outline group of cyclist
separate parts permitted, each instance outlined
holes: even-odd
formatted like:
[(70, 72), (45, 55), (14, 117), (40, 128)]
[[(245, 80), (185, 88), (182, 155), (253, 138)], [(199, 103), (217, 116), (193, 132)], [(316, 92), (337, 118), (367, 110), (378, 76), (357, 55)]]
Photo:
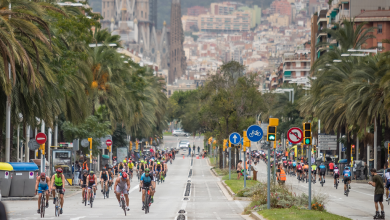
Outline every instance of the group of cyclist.
[[(308, 162), (302, 158), (297, 160), (287, 160), (286, 157), (282, 157), (282, 163), (283, 167), (289, 174), (296, 175), (298, 180), (303, 181), (308, 178), (309, 166)], [(341, 173), (338, 166), (332, 162), (328, 164), (329, 168), (329, 171), (333, 177), (333, 183), (336, 188), (336, 180), (339, 184), (340, 175), (342, 175), (344, 184), (344, 194), (346, 194), (347, 186), (347, 182), (350, 190), (351, 188), (351, 171), (349, 166), (345, 166), (343, 172)], [(311, 182), (316, 183), (317, 173), (319, 177), (318, 179), (321, 183), (325, 183), (325, 179), (326, 167), (323, 161), (318, 167), (315, 162), (312, 164), (310, 170), (312, 175), (313, 181)], [(267, 163), (267, 160), (264, 161)]]
[[(140, 181), (140, 193), (142, 189), (142, 210), (144, 210), (145, 193), (145, 189), (150, 189), (151, 201), (152, 204), (156, 186), (156, 181), (165, 181), (168, 170), (167, 164), (170, 160), (171, 164), (175, 154), (174, 150), (167, 150), (154, 152), (148, 156), (145, 156), (143, 160), (133, 163), (132, 158), (126, 159), (114, 166), (107, 164), (100, 172), (98, 176), (91, 170), (90, 172), (87, 166), (83, 165), (80, 185), (82, 189), (82, 201), (84, 204), (86, 198), (94, 197), (95, 199), (99, 176), (100, 181), (101, 193), (107, 193), (107, 198), (108, 196), (109, 188), (114, 185), (115, 194), (121, 208), (120, 197), (122, 193), (125, 198), (127, 211), (130, 211), (128, 194), (130, 189), (130, 181), (132, 180), (134, 171), (137, 173), (138, 180)], [(65, 178), (62, 169), (58, 167), (55, 174), (50, 178), (43, 172), (36, 178), (35, 191), (39, 194), (38, 205), (38, 213), (40, 213), (41, 200), (41, 196), (46, 196), (46, 208), (49, 208), (49, 192), (51, 191), (55, 199), (56, 189), (59, 194), (60, 203), (61, 205), (60, 214), (63, 213), (64, 196), (65, 188)], [(90, 204), (89, 198), (87, 199), (88, 205)], [(53, 204), (57, 201), (54, 199)], [(86, 192), (88, 196), (84, 196)], [(115, 176), (116, 178), (114, 183)]]
[(46, 208), (50, 207), (49, 206), (49, 192), (51, 191), (54, 199), (53, 200), (53, 204), (57, 203), (56, 202), (55, 197), (56, 193), (56, 189), (60, 195), (59, 196), (61, 208), (60, 210), (60, 214), (62, 214), (63, 210), (64, 198), (65, 187), (64, 189), (65, 182), (65, 178), (63, 174), (63, 169), (59, 168), (55, 170), (57, 172), (53, 175), (51, 179), (43, 172), (36, 178), (35, 190), (35, 194), (39, 194), (38, 203), (38, 208), (37, 212), (40, 213), (41, 199), (43, 195), (43, 193), (46, 197)]

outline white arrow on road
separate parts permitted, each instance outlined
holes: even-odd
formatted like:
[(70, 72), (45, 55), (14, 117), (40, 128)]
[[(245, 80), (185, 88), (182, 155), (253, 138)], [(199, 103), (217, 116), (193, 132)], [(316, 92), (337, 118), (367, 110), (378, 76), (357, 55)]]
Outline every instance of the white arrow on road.
[(234, 143), (236, 143), (237, 136), (235, 134), (234, 137), (233, 135)]

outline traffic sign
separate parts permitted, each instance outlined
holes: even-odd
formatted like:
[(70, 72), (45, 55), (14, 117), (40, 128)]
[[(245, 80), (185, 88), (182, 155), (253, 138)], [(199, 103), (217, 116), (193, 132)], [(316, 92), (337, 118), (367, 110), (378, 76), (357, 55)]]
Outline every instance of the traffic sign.
[(87, 147), (89, 146), (89, 141), (87, 139), (83, 139), (82, 141), (81, 139), (81, 143), (82, 147), (86, 148)]
[(37, 150), (39, 147), (39, 145), (36, 140), (33, 139), (29, 141), (28, 144), (29, 150)]
[(111, 146), (112, 144), (112, 140), (107, 140), (106, 143), (107, 146)]
[(235, 132), (234, 132), (230, 134), (229, 139), (231, 143), (235, 145), (240, 143), (241, 137), (239, 133)]
[(35, 138), (35, 139), (37, 142), (37, 143), (41, 145), (45, 143), (47, 139), (46, 135), (43, 133), (38, 133)]
[(323, 135), (318, 135), (318, 146), (322, 147), (321, 148), (321, 150), (336, 150), (337, 148), (337, 136), (335, 135), (325, 135), (321, 134)]
[(252, 126), (248, 127), (247, 132), (247, 137), (250, 141), (255, 142), (257, 142), (261, 140), (263, 136), (263, 131), (261, 127), (257, 125), (250, 125)]
[(287, 133), (287, 137), (288, 139), (291, 143), (296, 144), (301, 142), (303, 138), (303, 132), (300, 128), (294, 127), (292, 128), (290, 128)]
[(342, 152), (345, 152), (346, 151), (346, 147), (342, 147)]

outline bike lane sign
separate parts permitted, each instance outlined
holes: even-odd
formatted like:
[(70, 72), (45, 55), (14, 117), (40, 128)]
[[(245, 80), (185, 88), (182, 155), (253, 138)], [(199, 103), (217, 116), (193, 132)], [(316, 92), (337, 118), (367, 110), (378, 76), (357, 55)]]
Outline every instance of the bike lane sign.
[(230, 134), (229, 139), (231, 143), (235, 145), (240, 143), (241, 138), (240, 134), (236, 133), (238, 132), (234, 132)]
[(294, 144), (300, 143), (302, 141), (303, 137), (303, 133), (301, 129), (296, 127), (292, 127), (294, 128), (290, 128), (287, 133), (287, 137), (290, 142)]
[(263, 131), (261, 127), (257, 125), (250, 125), (252, 126), (248, 127), (247, 132), (247, 137), (250, 141), (255, 142), (257, 142), (261, 140), (263, 136)]

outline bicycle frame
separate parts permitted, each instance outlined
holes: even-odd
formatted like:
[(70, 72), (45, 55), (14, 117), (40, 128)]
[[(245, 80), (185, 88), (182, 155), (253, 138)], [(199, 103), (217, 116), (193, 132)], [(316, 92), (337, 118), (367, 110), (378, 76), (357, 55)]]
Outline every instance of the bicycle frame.
[(123, 193), (122, 191), (120, 198), (122, 208), (124, 211), (126, 217), (126, 201)]

